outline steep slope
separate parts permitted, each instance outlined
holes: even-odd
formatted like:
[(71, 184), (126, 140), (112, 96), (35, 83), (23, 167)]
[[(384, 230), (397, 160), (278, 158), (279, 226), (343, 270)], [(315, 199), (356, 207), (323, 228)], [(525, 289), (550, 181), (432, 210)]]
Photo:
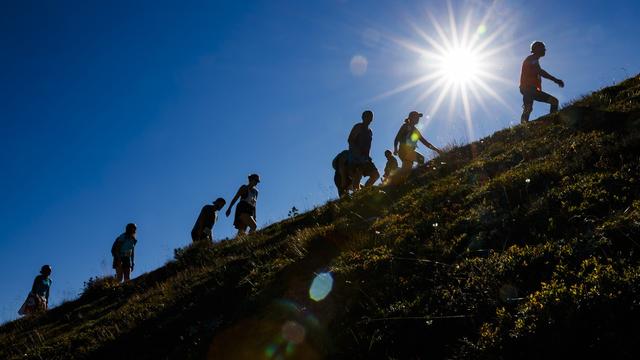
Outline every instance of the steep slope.
[(100, 359), (104, 358), (169, 359), (311, 359), (334, 358), (356, 359), (471, 358), (636, 358), (640, 332), (633, 330), (640, 317), (640, 186), (640, 76), (580, 99), (559, 112), (523, 126), (507, 129), (472, 144), (453, 149), (413, 173), (407, 185), (374, 188), (273, 225), (250, 237), (177, 250), (174, 261), (121, 287), (101, 279), (90, 282), (84, 295), (38, 317), (11, 322), (0, 327), (0, 359)]

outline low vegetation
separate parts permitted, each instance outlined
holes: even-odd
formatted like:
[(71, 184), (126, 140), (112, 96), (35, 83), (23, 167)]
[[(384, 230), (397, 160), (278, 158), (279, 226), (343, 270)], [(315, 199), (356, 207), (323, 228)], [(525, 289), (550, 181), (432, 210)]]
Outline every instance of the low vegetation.
[(405, 185), (366, 189), (349, 198), (333, 201), (303, 214), (292, 213), (287, 219), (250, 236), (214, 244), (199, 244), (176, 250), (174, 261), (121, 287), (109, 279), (89, 279), (83, 295), (40, 316), (13, 321), (0, 327), (0, 359), (98, 359), (115, 357), (145, 359), (288, 359), (371, 359), (443, 359), (636, 358), (640, 332), (633, 330), (640, 317), (640, 77), (635, 77), (571, 103), (560, 112), (522, 126), (506, 129), (474, 143), (454, 148), (415, 171)]

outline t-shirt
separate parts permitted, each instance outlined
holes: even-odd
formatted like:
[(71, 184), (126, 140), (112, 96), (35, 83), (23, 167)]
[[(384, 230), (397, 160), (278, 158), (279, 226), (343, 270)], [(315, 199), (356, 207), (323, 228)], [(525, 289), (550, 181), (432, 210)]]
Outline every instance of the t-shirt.
[(359, 155), (364, 156), (369, 156), (372, 140), (372, 131), (363, 123), (358, 123), (353, 127), (349, 136), (349, 150)]
[(134, 237), (128, 236), (125, 232), (116, 239), (112, 248), (112, 253), (114, 256), (125, 257), (133, 257), (134, 253), (134, 249), (137, 241)]
[(52, 283), (52, 280), (46, 276), (41, 274), (35, 277), (31, 292), (32, 293), (48, 300), (49, 296), (50, 287)]
[(539, 59), (534, 55), (530, 55), (523, 61), (520, 82), (520, 89), (527, 89), (533, 87), (539, 91), (542, 91), (541, 84), (541, 77), (540, 72), (541, 68), (539, 64)]
[(200, 234), (205, 228), (212, 229), (214, 225), (217, 220), (217, 211), (213, 205), (207, 205), (203, 206), (199, 215), (194, 225), (192, 232)]

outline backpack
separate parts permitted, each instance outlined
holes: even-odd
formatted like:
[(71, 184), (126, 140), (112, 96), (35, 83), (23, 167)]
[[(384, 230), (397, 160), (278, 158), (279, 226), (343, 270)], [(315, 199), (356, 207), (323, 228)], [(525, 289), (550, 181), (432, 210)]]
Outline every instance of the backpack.
[(338, 166), (340, 161), (343, 159), (347, 159), (349, 151), (347, 150), (343, 150), (343, 151), (336, 155), (332, 161), (332, 165), (333, 169), (337, 171), (339, 166)]

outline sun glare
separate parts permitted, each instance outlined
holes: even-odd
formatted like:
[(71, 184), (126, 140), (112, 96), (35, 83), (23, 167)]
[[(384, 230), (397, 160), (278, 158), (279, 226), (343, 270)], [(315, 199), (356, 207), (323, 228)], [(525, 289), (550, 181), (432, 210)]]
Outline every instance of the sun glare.
[(450, 81), (457, 84), (465, 84), (473, 81), (478, 75), (479, 66), (478, 62), (478, 58), (472, 50), (468, 48), (455, 48), (446, 52), (438, 66), (445, 77)]
[(494, 13), (496, 2), (488, 8), (482, 17), (474, 17), (471, 9), (467, 9), (467, 15), (459, 26), (450, 2), (448, 2), (448, 27), (443, 26), (431, 13), (427, 17), (431, 26), (423, 27), (411, 24), (416, 36), (413, 40), (392, 37), (393, 41), (419, 57), (419, 65), (414, 70), (417, 75), (410, 81), (373, 98), (378, 99), (394, 95), (415, 88), (425, 87), (415, 101), (414, 107), (426, 109), (427, 119), (433, 119), (445, 101), (449, 101), (449, 119), (460, 118), (452, 114), (460, 109), (466, 124), (468, 140), (474, 139), (472, 112), (474, 104), (480, 105), (486, 113), (490, 113), (484, 100), (491, 98), (511, 110), (510, 106), (495, 91), (495, 82), (513, 85), (513, 83), (496, 75), (502, 51), (514, 45), (505, 39), (510, 23), (497, 18)]

